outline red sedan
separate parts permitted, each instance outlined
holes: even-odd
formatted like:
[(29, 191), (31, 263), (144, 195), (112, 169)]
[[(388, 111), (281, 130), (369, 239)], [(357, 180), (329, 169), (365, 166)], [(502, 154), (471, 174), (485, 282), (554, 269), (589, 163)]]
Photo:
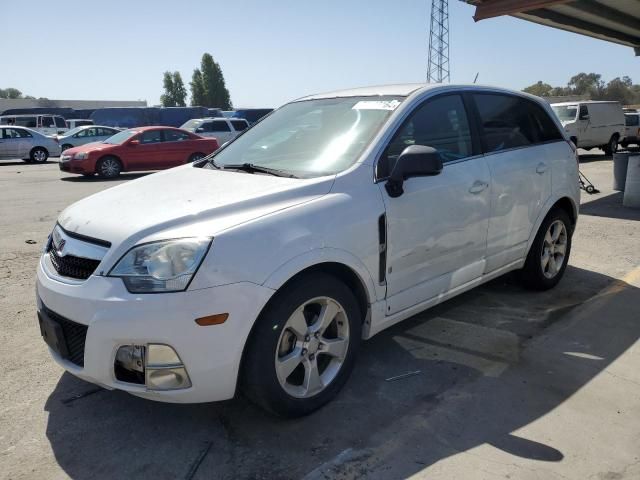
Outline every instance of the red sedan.
[(65, 150), (60, 159), (59, 167), (62, 171), (90, 176), (96, 174), (105, 178), (114, 178), (124, 171), (133, 171), (165, 169), (195, 161), (211, 153), (220, 147), (216, 138), (206, 138), (180, 129), (169, 127), (139, 127), (120, 132), (101, 142), (92, 143)]

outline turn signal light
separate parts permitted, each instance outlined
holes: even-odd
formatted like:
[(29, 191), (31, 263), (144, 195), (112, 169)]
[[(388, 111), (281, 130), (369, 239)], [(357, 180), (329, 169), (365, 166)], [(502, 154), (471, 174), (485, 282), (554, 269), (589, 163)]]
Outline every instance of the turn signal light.
[(224, 323), (228, 319), (229, 315), (228, 313), (220, 313), (222, 314), (217, 314), (199, 318), (194, 321), (199, 325), (202, 326), (218, 325)]

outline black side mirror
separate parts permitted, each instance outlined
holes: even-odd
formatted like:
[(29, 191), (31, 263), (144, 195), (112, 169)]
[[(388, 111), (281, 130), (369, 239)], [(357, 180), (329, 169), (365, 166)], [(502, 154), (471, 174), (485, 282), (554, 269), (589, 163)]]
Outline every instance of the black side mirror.
[(195, 133), (202, 133), (206, 130), (204, 129), (205, 128), (199, 127), (195, 129)]
[(589, 114), (583, 114), (579, 116), (579, 120), (589, 120)]
[(396, 198), (404, 193), (403, 184), (406, 179), (419, 176), (432, 176), (441, 173), (444, 164), (438, 151), (432, 147), (417, 145), (412, 145), (405, 148), (399, 156), (387, 181), (385, 187), (390, 197)]

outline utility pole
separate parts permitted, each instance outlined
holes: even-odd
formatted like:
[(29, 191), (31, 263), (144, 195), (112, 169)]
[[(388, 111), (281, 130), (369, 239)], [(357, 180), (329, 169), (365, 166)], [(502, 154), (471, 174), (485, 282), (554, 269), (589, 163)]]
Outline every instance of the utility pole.
[(429, 45), (428, 68), (427, 83), (441, 83), (450, 81), (449, 44), (449, 27), (448, 0), (432, 0)]

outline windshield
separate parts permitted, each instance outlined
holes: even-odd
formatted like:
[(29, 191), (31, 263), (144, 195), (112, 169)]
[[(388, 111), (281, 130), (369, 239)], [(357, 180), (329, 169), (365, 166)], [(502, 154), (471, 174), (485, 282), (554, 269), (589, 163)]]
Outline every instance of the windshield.
[(201, 120), (197, 119), (191, 119), (183, 124), (180, 128), (190, 130), (194, 130), (198, 127), (199, 127), (202, 122)]
[(402, 101), (404, 97), (348, 97), (295, 102), (284, 106), (247, 131), (218, 153), (214, 159), (216, 166), (235, 165), (247, 163), (287, 172), (299, 177), (313, 177), (336, 173), (344, 170), (356, 162), (360, 154), (393, 111)]
[(114, 135), (110, 137), (103, 141), (103, 143), (116, 145), (120, 145), (139, 132), (135, 130), (125, 130)]
[(562, 106), (553, 106), (552, 109), (556, 114), (560, 121), (568, 121), (575, 120), (577, 115), (578, 109), (578, 105), (566, 105)]
[(85, 128), (87, 127), (77, 127), (68, 131), (64, 133), (64, 136), (71, 136), (79, 132)]

